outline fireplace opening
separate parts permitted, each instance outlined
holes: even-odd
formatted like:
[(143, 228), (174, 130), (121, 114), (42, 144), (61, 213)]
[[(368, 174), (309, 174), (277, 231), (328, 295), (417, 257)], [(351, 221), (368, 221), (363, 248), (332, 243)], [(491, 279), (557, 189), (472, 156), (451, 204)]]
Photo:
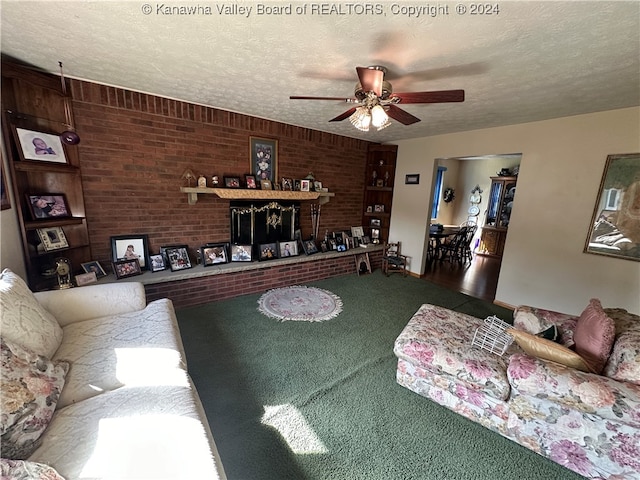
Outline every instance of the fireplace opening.
[(300, 206), (299, 202), (256, 202), (234, 201), (230, 203), (231, 242), (240, 245), (251, 245), (256, 246), (262, 244), (293, 240), (297, 229), (299, 229), (299, 222)]

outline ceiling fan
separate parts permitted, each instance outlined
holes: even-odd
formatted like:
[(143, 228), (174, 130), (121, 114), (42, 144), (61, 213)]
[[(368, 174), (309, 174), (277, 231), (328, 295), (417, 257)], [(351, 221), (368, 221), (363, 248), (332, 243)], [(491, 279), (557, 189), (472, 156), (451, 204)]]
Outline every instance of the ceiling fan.
[(356, 69), (359, 81), (356, 85), (353, 97), (330, 97), (290, 96), (290, 99), (299, 100), (339, 100), (358, 105), (351, 108), (330, 121), (341, 121), (348, 118), (355, 127), (363, 131), (368, 131), (371, 126), (380, 130), (390, 125), (389, 118), (390, 117), (405, 125), (410, 125), (421, 120), (396, 105), (398, 104), (412, 104), (462, 102), (465, 97), (464, 90), (454, 90), (419, 92), (393, 93), (391, 84), (383, 78), (388, 70), (383, 66), (376, 65), (367, 67), (357, 67)]

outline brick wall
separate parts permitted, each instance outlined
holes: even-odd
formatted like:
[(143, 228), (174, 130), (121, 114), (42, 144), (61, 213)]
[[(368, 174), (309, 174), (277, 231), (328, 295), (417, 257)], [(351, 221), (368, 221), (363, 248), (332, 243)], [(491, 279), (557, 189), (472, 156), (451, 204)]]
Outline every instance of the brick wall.
[[(176, 308), (196, 305), (230, 298), (241, 295), (263, 292), (269, 289), (292, 285), (303, 284), (327, 278), (349, 274), (356, 275), (356, 268), (353, 254), (337, 258), (330, 258), (296, 264), (282, 265), (271, 267), (266, 261), (264, 268), (242, 272), (228, 273), (179, 281), (147, 285), (145, 287), (148, 302), (162, 298), (170, 298)], [(369, 252), (372, 269), (381, 268), (382, 251)]]
[[(278, 139), (278, 177), (304, 178), (310, 171), (337, 195), (322, 207), (320, 232), (346, 229), (361, 222), (365, 164), (368, 142), (311, 130), (192, 104), (73, 79), (71, 86), (76, 127), (82, 139), (79, 150), (87, 220), (93, 258), (110, 267), (110, 237), (114, 235), (148, 234), (151, 253), (157, 253), (162, 245), (187, 244), (192, 254), (207, 242), (227, 242), (230, 236), (228, 202), (213, 195), (200, 195), (197, 205), (188, 206), (186, 194), (180, 193), (179, 186), (186, 185), (180, 177), (188, 167), (196, 174), (242, 176), (249, 173), (249, 136)], [(301, 202), (301, 227), (304, 237), (311, 233), (310, 202)]]

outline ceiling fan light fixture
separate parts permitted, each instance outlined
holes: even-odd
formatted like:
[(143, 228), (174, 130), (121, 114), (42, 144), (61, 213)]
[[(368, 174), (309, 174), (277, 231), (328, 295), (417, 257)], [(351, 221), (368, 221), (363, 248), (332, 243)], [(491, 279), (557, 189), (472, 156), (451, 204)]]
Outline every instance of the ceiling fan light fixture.
[(381, 105), (375, 105), (371, 110), (371, 125), (379, 130), (383, 128), (389, 124), (389, 119), (387, 114), (384, 109)]
[(379, 131), (382, 130), (387, 127), (391, 125), (391, 123), (389, 119), (387, 117), (387, 119), (381, 126), (377, 127), (378, 132)]
[(368, 108), (363, 106), (357, 108), (355, 112), (349, 117), (349, 119), (352, 125), (359, 130), (366, 132), (368, 131), (372, 121), (372, 118)]

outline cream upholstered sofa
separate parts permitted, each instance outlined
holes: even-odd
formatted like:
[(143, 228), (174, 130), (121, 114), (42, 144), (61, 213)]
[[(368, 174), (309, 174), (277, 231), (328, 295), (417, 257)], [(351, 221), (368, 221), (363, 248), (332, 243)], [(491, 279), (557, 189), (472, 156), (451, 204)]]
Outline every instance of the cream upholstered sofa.
[[(615, 322), (615, 336), (610, 354), (600, 374), (590, 373), (539, 357), (549, 355), (525, 342), (511, 344), (502, 356), (471, 345), (476, 329), (483, 326), (483, 320), (426, 303), (415, 314), (396, 340), (393, 353), (398, 357), (397, 380), (399, 384), (448, 408), (588, 478), (640, 479), (640, 317), (619, 309), (605, 309), (606, 314)], [(519, 307), (514, 313), (514, 326), (521, 332), (530, 329), (529, 336), (554, 325), (563, 341), (570, 345), (580, 317), (528, 307)], [(532, 343), (547, 349), (560, 351), (574, 362), (577, 355), (563, 346), (543, 339), (539, 339)]]
[(166, 298), (146, 305), (144, 286), (139, 283), (104, 284), (32, 294), (17, 275), (5, 269), (0, 280), (2, 299), (2, 474), (17, 479), (27, 472), (34, 478), (97, 479), (226, 479), (200, 399), (188, 373), (185, 355), (172, 303)]

